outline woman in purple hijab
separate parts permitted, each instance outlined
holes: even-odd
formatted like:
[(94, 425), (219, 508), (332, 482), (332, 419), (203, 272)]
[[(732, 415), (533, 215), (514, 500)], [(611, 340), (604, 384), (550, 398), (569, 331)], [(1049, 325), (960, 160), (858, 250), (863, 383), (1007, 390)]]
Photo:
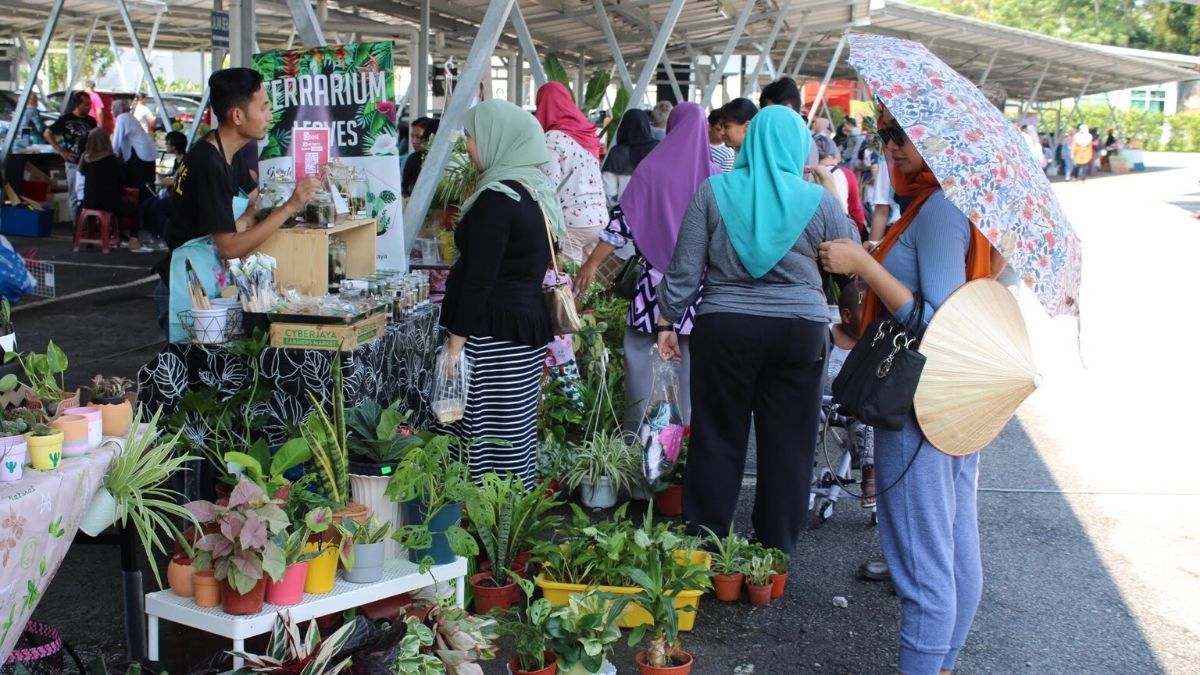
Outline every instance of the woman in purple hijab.
[[(655, 290), (671, 260), (684, 214), (700, 183), (721, 171), (710, 159), (707, 119), (701, 106), (686, 101), (676, 106), (669, 117), (666, 136), (638, 165), (594, 251), (581, 268), (576, 280), (576, 288), (585, 293), (600, 265), (616, 250), (624, 247), (630, 240), (646, 262), (646, 271), (638, 282), (636, 294), (630, 303), (624, 340), (626, 409), (624, 422), (626, 431), (636, 431), (651, 385), (656, 345), (654, 326), (658, 318)], [(690, 423), (690, 400), (688, 339), (694, 318), (694, 304), (676, 324), (682, 355), (679, 394), (685, 424)]]

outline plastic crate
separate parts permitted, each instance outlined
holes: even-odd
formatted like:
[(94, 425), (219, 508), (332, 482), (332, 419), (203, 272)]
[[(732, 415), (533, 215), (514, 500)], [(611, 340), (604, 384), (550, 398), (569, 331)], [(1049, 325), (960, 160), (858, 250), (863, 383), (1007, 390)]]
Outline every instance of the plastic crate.
[(0, 210), (0, 234), (27, 237), (45, 237), (51, 235), (54, 211), (53, 207), (35, 210), (23, 207), (3, 206)]

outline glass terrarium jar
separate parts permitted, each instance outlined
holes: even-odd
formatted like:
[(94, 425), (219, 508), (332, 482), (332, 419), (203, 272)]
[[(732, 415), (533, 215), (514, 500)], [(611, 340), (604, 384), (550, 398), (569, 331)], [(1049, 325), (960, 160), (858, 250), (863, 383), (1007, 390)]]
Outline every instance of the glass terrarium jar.
[(330, 237), (328, 251), (328, 288), (330, 292), (337, 292), (341, 286), (341, 282), (346, 279), (346, 264), (348, 248), (345, 242), (335, 237)]
[(363, 218), (368, 217), (367, 202), (367, 193), (368, 189), (365, 171), (361, 168), (356, 168), (354, 174), (349, 201), (349, 211), (356, 217)]
[(306, 204), (305, 213), (305, 223), (312, 228), (327, 228), (333, 225), (336, 217), (334, 205), (331, 194), (324, 190), (315, 192), (311, 200)]

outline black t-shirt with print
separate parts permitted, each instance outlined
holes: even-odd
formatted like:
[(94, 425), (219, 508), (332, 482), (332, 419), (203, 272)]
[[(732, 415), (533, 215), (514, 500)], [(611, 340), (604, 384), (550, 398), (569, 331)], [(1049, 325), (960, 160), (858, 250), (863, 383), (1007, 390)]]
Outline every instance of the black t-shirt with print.
[(91, 131), (97, 127), (96, 122), (90, 117), (86, 116), (80, 117), (70, 111), (61, 115), (50, 127), (52, 132), (63, 139), (61, 146), (67, 151), (80, 156), (85, 149), (87, 138)]
[(193, 239), (211, 234), (237, 232), (232, 210), (232, 201), (240, 191), (249, 195), (257, 186), (239, 154), (235, 154), (233, 164), (228, 164), (217, 147), (206, 139), (194, 144), (183, 159), (170, 197), (170, 220), (165, 237), (168, 247), (172, 250)]

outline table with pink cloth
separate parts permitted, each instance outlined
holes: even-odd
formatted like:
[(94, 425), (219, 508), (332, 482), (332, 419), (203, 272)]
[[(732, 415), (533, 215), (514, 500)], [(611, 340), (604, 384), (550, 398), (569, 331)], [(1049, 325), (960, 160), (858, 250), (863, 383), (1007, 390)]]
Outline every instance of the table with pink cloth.
[(82, 457), (65, 459), (57, 470), (45, 472), (26, 467), (22, 479), (12, 482), (0, 482), (0, 665), (7, 659), (39, 601), (56, 574), (71, 545), (81, 520), (109, 465), (115, 450), (111, 445), (103, 445)]

